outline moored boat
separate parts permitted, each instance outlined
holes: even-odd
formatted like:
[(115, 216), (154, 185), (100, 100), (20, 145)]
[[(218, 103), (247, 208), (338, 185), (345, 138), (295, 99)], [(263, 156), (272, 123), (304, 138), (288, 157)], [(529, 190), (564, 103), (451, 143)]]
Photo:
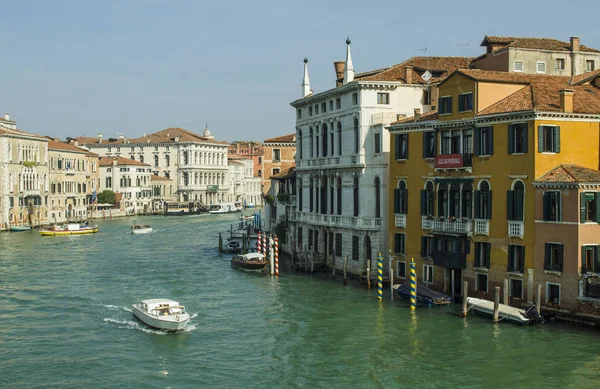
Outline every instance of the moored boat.
[[(417, 283), (417, 291), (416, 298), (418, 307), (437, 305), (446, 305), (451, 303), (451, 297), (441, 292), (438, 292), (429, 288), (423, 284)], [(394, 285), (393, 288), (399, 297), (405, 299), (410, 300), (410, 280), (407, 279), (401, 284)]]
[(10, 229), (11, 232), (16, 232), (29, 231), (32, 229), (31, 226), (11, 226)]
[(151, 226), (149, 225), (143, 225), (137, 224), (139, 225), (133, 225), (131, 226), (131, 230), (133, 234), (142, 234), (151, 233), (153, 230)]
[(63, 225), (60, 226), (58, 224), (47, 229), (40, 230), (40, 234), (43, 236), (50, 236), (73, 235), (90, 234), (98, 232), (98, 227), (94, 226), (82, 225), (74, 223)]
[(152, 327), (170, 331), (182, 330), (190, 319), (190, 315), (185, 311), (185, 307), (178, 302), (168, 299), (160, 298), (158, 299), (148, 299), (132, 305), (132, 312), (139, 320)]
[[(499, 304), (498, 316), (500, 321), (504, 320), (513, 323), (521, 325), (535, 324), (543, 321), (535, 308), (530, 306), (527, 310), (510, 306), (503, 304)], [(467, 297), (467, 303), (468, 309), (472, 309), (479, 314), (486, 317), (493, 317), (494, 313), (494, 302), (492, 301), (475, 298), (471, 297)]]
[(219, 204), (214, 204), (210, 206), (209, 213), (214, 214), (228, 213), (239, 212), (243, 209), (242, 208), (241, 204), (237, 203), (221, 203)]
[(267, 262), (263, 254), (256, 252), (241, 254), (233, 256), (231, 262), (231, 266), (245, 271), (260, 272), (266, 270)]

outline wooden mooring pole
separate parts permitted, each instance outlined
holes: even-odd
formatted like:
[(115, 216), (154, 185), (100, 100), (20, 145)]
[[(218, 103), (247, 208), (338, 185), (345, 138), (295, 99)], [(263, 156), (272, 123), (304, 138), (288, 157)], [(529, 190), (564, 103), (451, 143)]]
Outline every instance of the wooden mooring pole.
[(347, 285), (347, 268), (348, 258), (347, 254), (344, 258), (343, 272), (344, 284), (345, 285)]
[(366, 274), (367, 282), (367, 286), (369, 290), (371, 288), (370, 277), (370, 266), (367, 266)]
[(389, 268), (390, 286), (390, 293), (392, 303), (394, 299), (394, 289), (393, 291), (394, 280), (393, 265), (391, 260), (389, 260)]
[(494, 323), (498, 322), (499, 316), (499, 311), (500, 291), (500, 287), (496, 285), (495, 289), (494, 300), (494, 304), (493, 321)]
[(451, 271), (451, 283), (450, 287), (451, 293), (451, 301), (454, 302), (455, 300), (455, 273), (453, 268)]
[(468, 283), (467, 281), (463, 281), (462, 296), (463, 296), (462, 303), (462, 316), (465, 317), (467, 316), (467, 310), (468, 312), (467, 305)]
[(333, 255), (332, 272), (332, 278), (335, 279), (336, 273), (336, 259), (335, 255)]
[(536, 302), (536, 308), (538, 312), (538, 314), (541, 314), (541, 301), (542, 285), (540, 284), (537, 285)]
[(509, 289), (509, 283), (508, 279), (504, 279), (503, 292), (503, 304), (505, 305), (509, 305), (509, 292), (508, 287)]

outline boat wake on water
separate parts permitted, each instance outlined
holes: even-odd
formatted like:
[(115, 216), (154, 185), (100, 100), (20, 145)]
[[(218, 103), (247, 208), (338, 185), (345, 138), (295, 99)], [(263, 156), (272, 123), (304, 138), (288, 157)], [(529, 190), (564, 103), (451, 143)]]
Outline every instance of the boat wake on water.
[(111, 310), (122, 310), (127, 312), (132, 313), (132, 312), (131, 308), (127, 307), (111, 305), (109, 305), (102, 304), (100, 305)]
[(104, 318), (103, 321), (117, 326), (117, 328), (125, 329), (138, 330), (143, 332), (161, 335), (166, 335), (170, 333), (167, 331), (163, 331), (151, 328), (132, 320), (118, 319), (108, 318)]

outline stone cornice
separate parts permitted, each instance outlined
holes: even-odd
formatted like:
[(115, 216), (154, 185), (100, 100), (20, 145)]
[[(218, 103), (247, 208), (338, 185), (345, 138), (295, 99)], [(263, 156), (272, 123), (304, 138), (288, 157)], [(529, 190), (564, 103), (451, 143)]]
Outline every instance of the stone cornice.
[(392, 90), (403, 84), (399, 82), (371, 81), (354, 81), (342, 86), (302, 98), (291, 102), (290, 105), (295, 108), (305, 105), (317, 103), (334, 96), (340, 95), (350, 91), (362, 89), (390, 89)]

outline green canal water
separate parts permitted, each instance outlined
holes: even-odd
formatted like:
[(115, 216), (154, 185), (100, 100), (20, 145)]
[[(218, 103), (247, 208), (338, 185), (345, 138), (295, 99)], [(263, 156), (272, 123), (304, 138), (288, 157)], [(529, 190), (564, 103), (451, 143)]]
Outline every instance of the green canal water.
[[(412, 316), (405, 301), (377, 302), (376, 291), (352, 284), (344, 287), (340, 276), (337, 280), (318, 275), (294, 274), (284, 271), (279, 279), (232, 270), (227, 257), (220, 257), (216, 251), (218, 231), (226, 231), (237, 215), (133, 218), (99, 222), (99, 234), (73, 237), (42, 237), (36, 232), (0, 233), (0, 388), (432, 388), (600, 388), (600, 331), (557, 323), (534, 327), (520, 327), (505, 323), (494, 325), (486, 319), (473, 317), (464, 320), (439, 309), (420, 309)], [(167, 297), (183, 302), (194, 316), (186, 332), (167, 334), (148, 328), (133, 317), (129, 306), (141, 299)], [(150, 223), (155, 229), (151, 235), (131, 235), (128, 227), (135, 222)]]

